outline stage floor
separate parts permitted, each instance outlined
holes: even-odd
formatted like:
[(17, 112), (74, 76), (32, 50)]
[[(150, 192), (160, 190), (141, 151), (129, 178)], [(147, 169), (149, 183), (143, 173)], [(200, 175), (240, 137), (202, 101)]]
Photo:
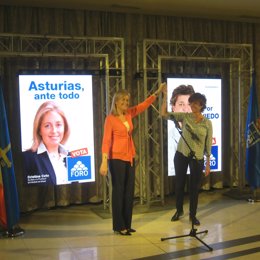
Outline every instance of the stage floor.
[(224, 190), (205, 191), (200, 194), (198, 212), (197, 216), (201, 223), (196, 232), (208, 230), (207, 234), (197, 235), (200, 239), (214, 249), (210, 252), (207, 247), (194, 237), (187, 237), (177, 238), (161, 241), (162, 238), (189, 234), (191, 229), (188, 214), (188, 202), (187, 197), (184, 209), (185, 213), (183, 218), (176, 222), (169, 221), (174, 213), (174, 196), (167, 197), (165, 206), (157, 205), (152, 205), (149, 209), (145, 206), (135, 205), (132, 226), (138, 231), (131, 236), (115, 235), (112, 231), (111, 215), (106, 211), (102, 211), (102, 205), (84, 205), (38, 211), (22, 216), (20, 225), (25, 231), (25, 235), (14, 238), (0, 238), (0, 260), (32, 260), (36, 259), (65, 260), (78, 260), (101, 259), (108, 260), (137, 259), (158, 259), (162, 260), (171, 259), (240, 259), (255, 260), (260, 259), (260, 202), (250, 203), (244, 199), (235, 199), (224, 195)]

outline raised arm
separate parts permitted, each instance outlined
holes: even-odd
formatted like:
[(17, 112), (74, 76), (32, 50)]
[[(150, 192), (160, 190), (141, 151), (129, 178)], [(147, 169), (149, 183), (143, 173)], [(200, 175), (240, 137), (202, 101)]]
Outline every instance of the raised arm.
[(163, 90), (164, 86), (165, 83), (161, 83), (156, 91), (145, 100), (137, 105), (130, 108), (129, 108), (128, 112), (130, 113), (132, 117), (134, 117), (145, 111), (156, 99)]

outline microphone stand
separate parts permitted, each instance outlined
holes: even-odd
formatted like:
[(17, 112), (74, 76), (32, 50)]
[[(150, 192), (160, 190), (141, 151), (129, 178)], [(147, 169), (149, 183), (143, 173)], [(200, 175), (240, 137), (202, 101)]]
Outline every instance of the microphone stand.
[[(161, 238), (161, 241), (163, 241), (171, 239), (186, 237), (193, 237), (195, 238), (208, 248), (209, 251), (213, 251), (213, 248), (208, 245), (197, 236), (199, 234), (207, 234), (208, 232), (208, 230), (206, 230), (198, 232), (196, 228), (194, 228), (194, 223), (192, 219), (192, 226), (189, 234), (182, 235), (169, 237), (163, 238)], [(173, 115), (172, 115), (170, 119), (175, 123), (175, 126), (181, 136), (188, 147), (190, 151), (189, 157), (191, 158), (189, 159), (193, 159), (197, 160), (195, 153), (190, 146), (187, 141), (184, 137), (182, 131), (178, 122)]]
[(187, 141), (184, 137), (180, 126), (178, 121), (177, 121), (173, 115), (172, 114), (170, 118), (174, 123), (176, 128), (181, 136), (185, 143), (188, 147), (190, 151), (189, 156), (190, 159), (194, 159), (197, 160), (196, 155), (195, 157), (195, 153), (192, 149)]

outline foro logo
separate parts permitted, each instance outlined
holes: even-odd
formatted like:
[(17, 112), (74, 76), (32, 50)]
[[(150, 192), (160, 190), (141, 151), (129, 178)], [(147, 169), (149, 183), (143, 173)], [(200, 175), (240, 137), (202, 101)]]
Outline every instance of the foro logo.
[(70, 175), (71, 173), (71, 177), (81, 177), (86, 176), (84, 177), (88, 176), (88, 169), (81, 161), (77, 161), (77, 162), (71, 170)]

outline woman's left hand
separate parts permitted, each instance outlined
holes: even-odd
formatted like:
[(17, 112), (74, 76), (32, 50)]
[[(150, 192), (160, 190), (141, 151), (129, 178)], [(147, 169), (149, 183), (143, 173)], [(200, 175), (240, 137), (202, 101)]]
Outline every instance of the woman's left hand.
[(161, 83), (157, 91), (159, 92), (157, 93), (161, 93), (161, 92), (165, 93), (166, 90), (167, 92), (167, 85), (164, 81), (163, 83)]
[(210, 173), (210, 166), (209, 162), (206, 163), (205, 172), (205, 176), (208, 176)]

